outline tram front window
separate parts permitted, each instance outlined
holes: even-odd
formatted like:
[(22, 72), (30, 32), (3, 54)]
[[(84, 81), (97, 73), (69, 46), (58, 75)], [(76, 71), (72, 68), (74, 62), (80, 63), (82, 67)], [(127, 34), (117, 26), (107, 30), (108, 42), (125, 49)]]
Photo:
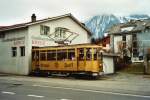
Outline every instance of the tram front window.
[(92, 49), (90, 48), (86, 48), (86, 60), (92, 60)]

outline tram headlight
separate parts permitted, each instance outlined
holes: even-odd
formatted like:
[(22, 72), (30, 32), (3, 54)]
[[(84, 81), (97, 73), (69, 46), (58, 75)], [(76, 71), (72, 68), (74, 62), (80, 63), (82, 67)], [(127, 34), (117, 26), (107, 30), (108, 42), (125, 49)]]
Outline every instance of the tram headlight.
[(92, 76), (98, 76), (98, 73), (92, 73)]
[(101, 67), (102, 65), (100, 62), (99, 66)]

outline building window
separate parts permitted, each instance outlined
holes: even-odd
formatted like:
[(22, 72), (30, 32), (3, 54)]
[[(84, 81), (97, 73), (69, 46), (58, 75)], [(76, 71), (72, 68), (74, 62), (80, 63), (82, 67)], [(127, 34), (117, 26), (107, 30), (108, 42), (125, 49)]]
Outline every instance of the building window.
[(143, 56), (139, 56), (139, 60), (143, 60)]
[(40, 27), (40, 31), (41, 35), (48, 35), (50, 31), (50, 27), (49, 26), (41, 25)]
[(145, 33), (148, 33), (149, 31), (148, 27), (147, 29), (144, 30)]
[(133, 34), (133, 41), (136, 41), (137, 39), (137, 35), (135, 34)]
[(150, 58), (150, 54), (147, 54), (147, 59), (149, 62)]
[(133, 49), (133, 57), (138, 57), (139, 55), (138, 50), (137, 49)]
[(0, 33), (0, 38), (5, 38), (5, 34), (4, 33)]
[(123, 41), (126, 41), (126, 35), (123, 35), (122, 38)]
[(137, 42), (135, 40), (133, 43), (133, 48), (137, 48)]
[(123, 42), (123, 48), (126, 48), (126, 42)]
[(12, 50), (12, 57), (16, 57), (17, 55), (17, 47), (13, 47), (11, 48)]
[(65, 38), (66, 36), (66, 31), (67, 29), (66, 28), (58, 27), (56, 28), (55, 29), (55, 37), (58, 38)]
[(20, 48), (20, 54), (21, 56), (25, 56), (25, 48), (26, 47), (22, 46)]

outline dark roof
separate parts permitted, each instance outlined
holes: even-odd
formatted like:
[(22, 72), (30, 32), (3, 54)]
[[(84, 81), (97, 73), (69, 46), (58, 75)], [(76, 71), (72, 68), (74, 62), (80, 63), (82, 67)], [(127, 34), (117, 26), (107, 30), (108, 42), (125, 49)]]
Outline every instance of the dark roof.
[(26, 27), (26, 23), (21, 23), (23, 24), (17, 24), (9, 26), (6, 26), (0, 27), (0, 31), (5, 31), (15, 29), (19, 28)]
[(105, 56), (109, 56), (112, 57), (110, 56), (114, 57), (118, 57), (120, 55), (113, 53), (107, 53), (103, 52), (102, 55)]
[[(123, 33), (126, 34), (135, 33), (140, 32), (144, 30), (145, 30), (146, 27), (150, 27), (150, 19), (146, 19), (144, 20), (133, 20), (129, 22), (121, 24), (116, 25), (111, 27), (109, 31), (110, 34), (118, 34), (118, 35)], [(133, 27), (133, 29), (124, 31), (121, 30), (124, 28), (128, 28), (129, 27)]]
[(83, 24), (79, 21), (70, 13), (68, 14), (62, 15), (54, 17), (47, 18), (39, 20), (37, 20), (34, 22), (30, 22), (17, 24), (9, 26), (0, 26), (0, 31), (6, 31), (16, 29), (24, 28), (29, 26), (32, 25), (44, 22), (54, 20), (61, 19), (59, 18), (69, 17), (73, 20), (79, 25), (87, 31), (89, 35), (92, 35), (92, 32)]
[(0, 26), (0, 28), (5, 27), (7, 26)]

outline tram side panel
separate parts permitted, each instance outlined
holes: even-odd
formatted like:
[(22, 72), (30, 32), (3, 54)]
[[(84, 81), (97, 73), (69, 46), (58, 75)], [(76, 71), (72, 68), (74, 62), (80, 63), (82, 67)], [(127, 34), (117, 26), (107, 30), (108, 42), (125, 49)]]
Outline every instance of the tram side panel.
[(32, 71), (35, 71), (38, 67), (39, 69), (39, 51), (37, 50), (32, 50)]
[[(61, 71), (72, 72), (77, 71), (77, 61), (75, 60), (78, 60), (74, 57), (71, 57), (74, 59), (69, 58), (71, 59), (58, 58), (62, 56), (58, 54), (57, 55), (57, 61), (56, 59), (56, 55), (54, 58), (53, 55), (48, 55), (50, 52), (41, 51), (37, 52), (33, 50), (32, 53), (32, 70), (34, 71), (38, 69), (41, 71), (56, 71), (63, 72)], [(74, 54), (73, 54), (74, 56), (76, 55)]]
[[(54, 72), (63, 72), (78, 73), (82, 72), (87, 73), (98, 73), (102, 71), (102, 66), (99, 65), (102, 65), (97, 55), (97, 50), (95, 54), (95, 51), (93, 51), (97, 49), (85, 48), (79, 48), (77, 49), (72, 50), (67, 50), (67, 54), (64, 55), (64, 53), (59, 53), (60, 52), (65, 52), (63, 51), (58, 51), (57, 49), (57, 53), (53, 50), (43, 50), (45, 51), (39, 50), (33, 50), (32, 53), (32, 70), (35, 71), (38, 69), (41, 71)], [(87, 49), (91, 49), (92, 51), (91, 53), (87, 53), (90, 51)], [(67, 55), (67, 59), (66, 59), (63, 57)], [(55, 52), (53, 55), (50, 53)], [(73, 54), (74, 57), (72, 57)], [(70, 54), (71, 56), (69, 56)]]
[(77, 71), (77, 65), (76, 61), (41, 61), (39, 62), (40, 70), (45, 71), (60, 71), (61, 72), (63, 71), (70, 72), (68, 71), (72, 72)]
[(78, 64), (78, 71), (80, 71), (89, 73), (93, 74), (91, 73), (98, 73), (102, 71), (102, 68), (99, 56), (98, 57), (98, 52), (97, 48), (78, 48), (78, 62), (77, 60)]

